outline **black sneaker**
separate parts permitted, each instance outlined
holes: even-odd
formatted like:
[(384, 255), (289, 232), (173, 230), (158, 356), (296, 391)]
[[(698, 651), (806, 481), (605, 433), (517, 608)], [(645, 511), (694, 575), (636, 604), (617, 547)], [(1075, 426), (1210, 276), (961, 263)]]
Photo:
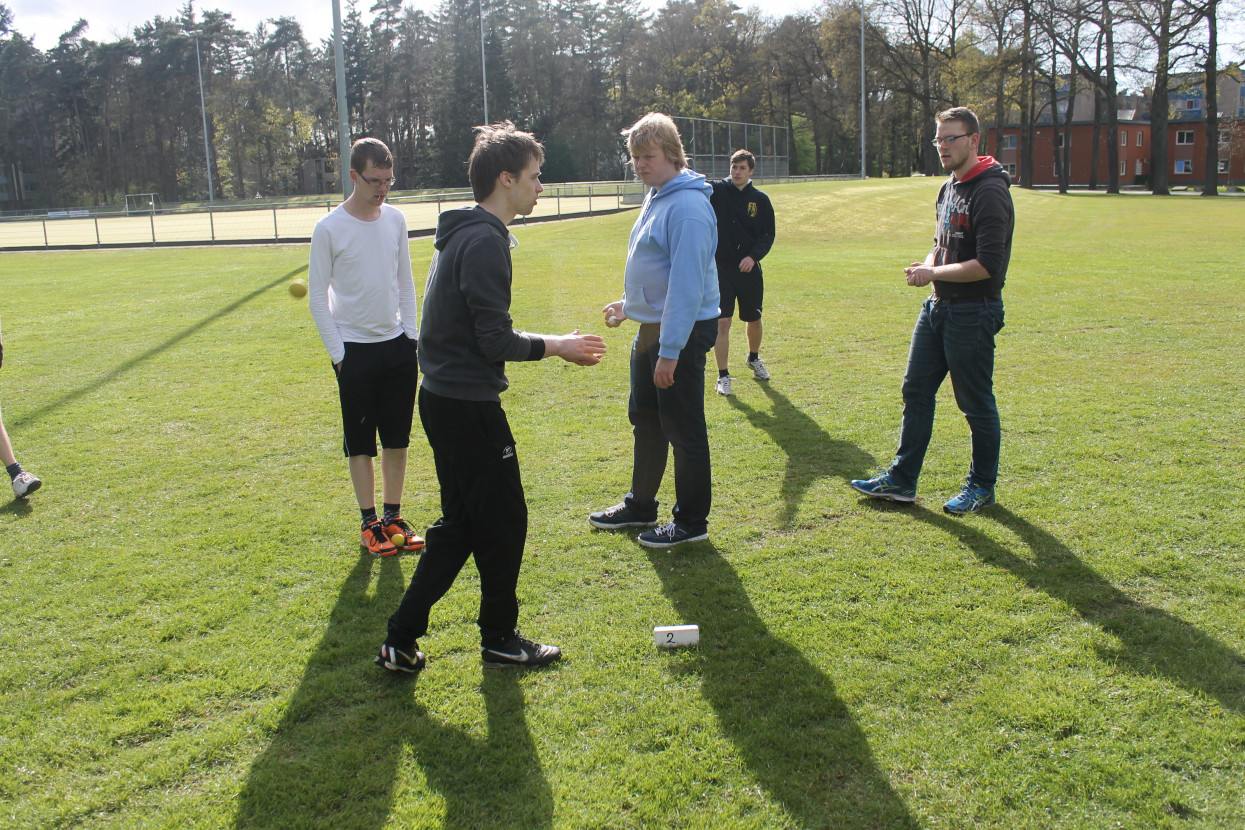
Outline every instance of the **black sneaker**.
[(483, 666), (491, 668), (528, 667), (537, 667), (547, 665), (561, 659), (561, 650), (556, 646), (539, 644), (522, 636), (517, 630), (513, 637), (502, 646), (496, 648), (480, 647)]
[(424, 667), (426, 660), (425, 655), (416, 649), (413, 656), (385, 643), (381, 648), (374, 661), (378, 665), (392, 672), (416, 673)]
[(657, 524), (657, 506), (652, 509), (651, 514), (642, 514), (625, 502), (613, 506), (603, 511), (590, 514), (589, 523), (595, 527), (605, 529), (615, 529), (629, 527), (651, 527)]
[(651, 548), (667, 548), (687, 542), (694, 542), (708, 539), (707, 529), (698, 533), (690, 531), (674, 522), (671, 522), (640, 534), (637, 539), (641, 545)]

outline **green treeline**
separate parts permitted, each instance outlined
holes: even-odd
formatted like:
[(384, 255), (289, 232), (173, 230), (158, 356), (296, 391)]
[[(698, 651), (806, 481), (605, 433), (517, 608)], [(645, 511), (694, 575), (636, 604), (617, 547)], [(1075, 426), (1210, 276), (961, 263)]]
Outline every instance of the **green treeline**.
[[(672, 0), (654, 13), (629, 0), (443, 0), (433, 15), (403, 5), (403, 0), (377, 0), (364, 14), (353, 1), (342, 8), (345, 72), (351, 136), (376, 135), (393, 147), (401, 189), (463, 186), (472, 126), (482, 122), (481, 4), (491, 120), (511, 119), (547, 144), (546, 182), (619, 179), (627, 175), (618, 132), (647, 111), (785, 126), (791, 131), (790, 169), (793, 174), (856, 173), (860, 171), (861, 4), (830, 1), (811, 12), (777, 19), (724, 0)], [(309, 44), (295, 18), (276, 18), (244, 33), (226, 12), (195, 9), (189, 1), (173, 18), (156, 17), (115, 43), (90, 40), (88, 21), (77, 21), (46, 52), (35, 48), (8, 7), (0, 2), (0, 195), (0, 210), (119, 203), (126, 193), (156, 192), (167, 202), (208, 198), (199, 77), (201, 63), (215, 198), (303, 193), (304, 162), (338, 156), (334, 57), (331, 41)], [(934, 0), (919, 4), (890, 0), (865, 5), (864, 62), (868, 174), (876, 176), (937, 172), (937, 157), (928, 146), (933, 112), (952, 104), (974, 105), (991, 124), (1024, 105), (1039, 119), (1041, 74), (1057, 77), (1079, 64), (1082, 42), (1060, 41), (1054, 16), (1037, 14), (1037, 0)], [(1079, 24), (1085, 49), (1114, 12), (1099, 2), (1104, 18)]]

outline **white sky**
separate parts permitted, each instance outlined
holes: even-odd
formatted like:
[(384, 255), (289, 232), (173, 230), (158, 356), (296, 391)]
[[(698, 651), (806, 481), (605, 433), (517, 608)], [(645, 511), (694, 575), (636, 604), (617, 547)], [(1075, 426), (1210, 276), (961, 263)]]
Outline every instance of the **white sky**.
[[(151, 20), (157, 15), (167, 18), (176, 17), (186, 0), (7, 0), (2, 0), (14, 13), (13, 29), (34, 40), (35, 47), (45, 51), (56, 46), (60, 35), (82, 17), (90, 23), (86, 36), (98, 42), (111, 42), (127, 36), (135, 27)], [(195, 10), (215, 9), (231, 13), (238, 28), (251, 33), (261, 21), (284, 16), (292, 16), (299, 20), (306, 38), (313, 46), (332, 33), (332, 0), (195, 0)], [(740, 7), (762, 6), (767, 14), (775, 16), (811, 9), (819, 3), (815, 0), (735, 0)], [(432, 11), (438, 4), (437, 0), (407, 0), (405, 6)], [(642, 7), (653, 9), (663, 6), (665, 0), (642, 0)], [(360, 0), (358, 6), (365, 19), (371, 18), (367, 10), (373, 4), (368, 0)], [(346, 14), (347, 0), (341, 0), (342, 15)]]

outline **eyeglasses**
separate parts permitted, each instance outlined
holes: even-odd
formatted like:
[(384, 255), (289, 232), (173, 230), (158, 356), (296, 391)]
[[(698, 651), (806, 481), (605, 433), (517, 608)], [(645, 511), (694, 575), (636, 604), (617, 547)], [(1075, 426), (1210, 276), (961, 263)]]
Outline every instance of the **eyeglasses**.
[(396, 182), (396, 178), (393, 177), (372, 179), (359, 173), (359, 178), (368, 184), (374, 187), (390, 187)]
[(931, 141), (932, 146), (937, 149), (945, 145), (948, 145), (961, 138), (968, 136), (969, 134), (959, 134), (961, 135), (949, 136), (940, 138), (936, 138)]

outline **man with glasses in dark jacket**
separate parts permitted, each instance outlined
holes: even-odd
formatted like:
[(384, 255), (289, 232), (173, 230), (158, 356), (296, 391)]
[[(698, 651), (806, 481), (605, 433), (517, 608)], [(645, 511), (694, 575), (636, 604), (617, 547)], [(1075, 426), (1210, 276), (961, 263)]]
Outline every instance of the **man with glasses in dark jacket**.
[(936, 394), (944, 378), (950, 373), (957, 405), (965, 416), (971, 430), (972, 462), (961, 492), (944, 503), (946, 513), (972, 514), (995, 503), (1001, 440), (999, 415), (993, 391), (995, 336), (1004, 324), (1002, 293), (1011, 253), (1014, 213), (1008, 174), (991, 156), (978, 156), (980, 137), (978, 117), (968, 108), (957, 107), (938, 114), (935, 145), (950, 176), (938, 194), (935, 244), (924, 260), (905, 267), (906, 283), (917, 288), (932, 284), (932, 292), (923, 303), (913, 334), (902, 390), (904, 409), (899, 446), (893, 464), (874, 478), (849, 482), (854, 489), (868, 496), (902, 502), (915, 502), (917, 482), (932, 433)]

